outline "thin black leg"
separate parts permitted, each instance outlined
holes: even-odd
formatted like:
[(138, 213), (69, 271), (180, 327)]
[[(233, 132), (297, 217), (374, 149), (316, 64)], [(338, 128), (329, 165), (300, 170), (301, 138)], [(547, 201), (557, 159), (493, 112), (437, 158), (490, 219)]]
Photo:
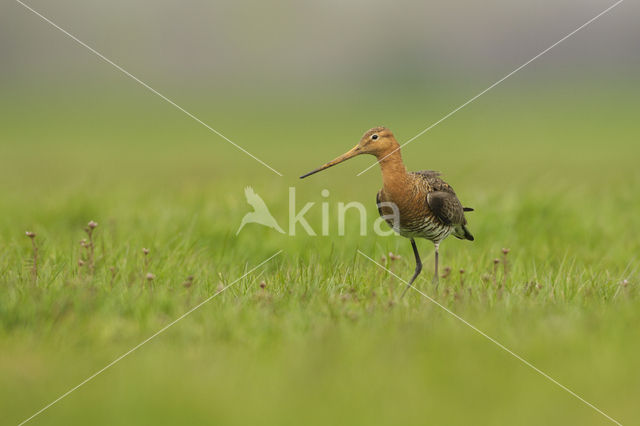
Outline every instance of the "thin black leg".
[(403, 292), (401, 296), (401, 299), (407, 291), (411, 286), (414, 281), (421, 272), (422, 270), (422, 263), (417, 248), (415, 241), (412, 237), (411, 239), (411, 243), (415, 257), (416, 265), (414, 273), (407, 286)]
[(435, 289), (437, 290), (439, 281), (438, 267), (439, 259), (439, 243), (435, 243), (435, 267), (433, 281), (435, 285)]

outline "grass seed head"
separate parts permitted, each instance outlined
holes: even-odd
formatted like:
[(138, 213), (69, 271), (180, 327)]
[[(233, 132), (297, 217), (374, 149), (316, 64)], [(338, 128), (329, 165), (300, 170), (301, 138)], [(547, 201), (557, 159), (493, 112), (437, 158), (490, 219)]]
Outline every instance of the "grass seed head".
[(266, 283), (265, 281), (261, 281), (259, 284), (259, 285), (261, 289), (265, 289), (266, 287)]
[(98, 225), (99, 224), (92, 220), (88, 223), (88, 228), (91, 229), (95, 229)]
[(31, 239), (34, 239), (36, 237), (36, 233), (30, 231), (26, 231), (26, 236)]
[(145, 254), (145, 256), (149, 254), (150, 250), (148, 248), (144, 248), (142, 249), (144, 256)]
[(147, 281), (153, 281), (155, 279), (155, 275), (154, 274), (149, 272), (150, 273), (147, 273), (145, 278), (146, 278)]

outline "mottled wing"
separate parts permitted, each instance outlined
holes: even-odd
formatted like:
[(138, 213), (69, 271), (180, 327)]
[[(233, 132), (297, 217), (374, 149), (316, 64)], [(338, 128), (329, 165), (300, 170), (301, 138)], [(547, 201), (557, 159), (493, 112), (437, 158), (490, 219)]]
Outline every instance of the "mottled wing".
[(430, 170), (423, 171), (413, 172), (423, 178), (428, 184), (430, 191), (442, 191), (451, 193), (455, 195), (453, 188), (440, 177), (441, 173), (436, 171)]
[(466, 224), (466, 220), (464, 216), (464, 211), (462, 206), (455, 193), (442, 191), (436, 191), (427, 193), (427, 203), (432, 213), (446, 225), (462, 225)]
[(420, 171), (412, 172), (426, 178), (436, 178), (440, 179), (441, 173), (437, 171), (433, 170), (424, 170)]
[(466, 224), (466, 220), (464, 216), (464, 209), (457, 197), (452, 187), (442, 179), (440, 177), (440, 172), (429, 170), (425, 171), (414, 172), (427, 181), (429, 189), (427, 195), (427, 203), (432, 213), (446, 225), (462, 225)]
[(464, 216), (464, 211), (473, 211), (472, 208), (462, 206), (453, 189), (450, 185), (440, 178), (440, 173), (433, 171), (420, 171), (415, 173), (423, 179), (427, 187), (427, 204), (432, 213), (441, 221), (445, 224), (453, 227), (453, 235), (458, 238), (473, 241), (474, 237), (469, 231), (466, 226), (467, 222)]

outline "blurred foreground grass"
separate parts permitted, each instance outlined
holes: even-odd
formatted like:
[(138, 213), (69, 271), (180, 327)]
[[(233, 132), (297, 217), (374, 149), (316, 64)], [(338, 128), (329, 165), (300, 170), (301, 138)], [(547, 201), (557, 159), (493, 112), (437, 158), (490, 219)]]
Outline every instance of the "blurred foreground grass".
[[(242, 189), (252, 185), (285, 229), (288, 215), (288, 186), (296, 186), (297, 208), (310, 201), (317, 203), (306, 217), (319, 233), (321, 189), (329, 189), (332, 210), (339, 201), (359, 201), (368, 206), (368, 229), (377, 216), (374, 199), (381, 182), (377, 168), (356, 179), (354, 175), (373, 161), (358, 158), (306, 181), (296, 177), (352, 147), (367, 128), (385, 123), (403, 142), (458, 105), (442, 94), (426, 100), (415, 94), (352, 95), (345, 101), (284, 96), (280, 99), (192, 100), (187, 108), (284, 174), (277, 176), (166, 104), (146, 94), (96, 92), (90, 94), (8, 94), (0, 107), (3, 116), (0, 152), (0, 409), (3, 425), (19, 422), (199, 302), (282, 248), (281, 255), (37, 418), (33, 424), (425, 424), (606, 424), (606, 419), (414, 292), (398, 300), (402, 284), (357, 253), (357, 248), (377, 259), (392, 251), (402, 257), (389, 263), (394, 272), (408, 279), (414, 267), (409, 243), (400, 237), (359, 236), (355, 212), (344, 237), (336, 236), (337, 223), (331, 222), (332, 236), (287, 236), (250, 224), (236, 237), (241, 218), (248, 210)], [(436, 294), (430, 284), (432, 245), (419, 242), (426, 269), (416, 284), (439, 301), (622, 423), (638, 421), (640, 331), (639, 276), (640, 182), (636, 94), (626, 89), (595, 93), (570, 85), (555, 91), (529, 88), (520, 93), (492, 93), (423, 136), (403, 150), (408, 169), (441, 169), (464, 203), (477, 209), (468, 218), (477, 242), (469, 244), (452, 239), (442, 244), (442, 265), (453, 269)], [(78, 266), (87, 221), (97, 220), (95, 275)], [(39, 251), (38, 280), (32, 281), (28, 230), (36, 232)], [(502, 264), (493, 284), (493, 261), (509, 246), (509, 275), (502, 289)], [(146, 268), (142, 247), (149, 248), (149, 264)], [(147, 270), (155, 275), (152, 283), (143, 279)]]

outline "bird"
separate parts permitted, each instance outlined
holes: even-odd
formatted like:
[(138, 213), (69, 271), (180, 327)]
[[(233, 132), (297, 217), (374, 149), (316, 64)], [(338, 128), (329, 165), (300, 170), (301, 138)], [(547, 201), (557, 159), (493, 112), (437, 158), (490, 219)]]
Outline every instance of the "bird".
[(245, 187), (245, 196), (248, 204), (249, 204), (253, 207), (254, 211), (246, 214), (243, 217), (239, 228), (235, 234), (238, 235), (244, 226), (249, 223), (257, 223), (274, 229), (283, 234), (284, 232), (270, 212), (262, 198), (254, 191), (252, 187)]
[(301, 176), (302, 179), (362, 154), (368, 154), (376, 157), (381, 169), (383, 185), (375, 198), (379, 213), (394, 231), (410, 240), (416, 264), (414, 273), (403, 292), (402, 298), (422, 271), (422, 263), (415, 239), (423, 238), (433, 242), (435, 251), (435, 265), (433, 281), (437, 291), (438, 279), (439, 247), (441, 242), (450, 235), (462, 240), (475, 241), (467, 226), (465, 212), (474, 211), (469, 207), (463, 207), (452, 187), (440, 177), (441, 173), (431, 170), (408, 172), (402, 160), (401, 147), (392, 133), (387, 127), (379, 126), (365, 132), (358, 144), (347, 152), (322, 166)]

